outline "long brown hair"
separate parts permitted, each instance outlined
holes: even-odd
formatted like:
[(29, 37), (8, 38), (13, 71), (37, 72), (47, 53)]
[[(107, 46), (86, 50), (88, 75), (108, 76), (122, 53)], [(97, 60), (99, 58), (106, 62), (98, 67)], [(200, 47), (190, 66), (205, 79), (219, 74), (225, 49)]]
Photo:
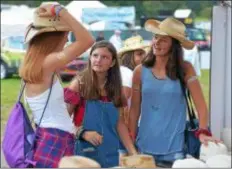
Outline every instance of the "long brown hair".
[(95, 84), (98, 82), (96, 74), (92, 69), (91, 65), (90, 58), (94, 50), (98, 49), (99, 48), (107, 48), (112, 55), (112, 62), (116, 62), (113, 66), (109, 68), (107, 77), (107, 81), (105, 85), (105, 89), (107, 94), (107, 97), (113, 102), (116, 107), (122, 107), (124, 99), (122, 95), (122, 85), (120, 72), (119, 67), (119, 63), (117, 57), (117, 52), (115, 48), (110, 42), (106, 41), (102, 41), (96, 42), (90, 51), (90, 56), (88, 60), (88, 65), (86, 69), (79, 75), (80, 81), (80, 92), (82, 97), (87, 100), (96, 100), (100, 99), (101, 96), (98, 89), (98, 85)]
[(127, 51), (129, 52), (125, 52), (121, 57), (120, 60), (120, 64), (126, 67), (127, 67), (133, 71), (136, 66), (135, 64), (134, 57), (134, 51)]
[(42, 81), (43, 74), (42, 67), (43, 62), (46, 56), (55, 51), (60, 44), (63, 40), (65, 35), (65, 32), (46, 32), (34, 37), (30, 42), (25, 56), (22, 64), (19, 71), (19, 74), (26, 82), (31, 83), (38, 83)]
[[(179, 77), (178, 72), (185, 72), (184, 69), (183, 62), (184, 64), (183, 55), (183, 50), (181, 45), (179, 41), (173, 38), (172, 39), (172, 45), (170, 51), (170, 53), (166, 67), (166, 73), (169, 78), (173, 80), (175, 80)], [(156, 57), (153, 53), (153, 48), (151, 47), (150, 51), (144, 59), (142, 63), (144, 66), (148, 67), (152, 67), (154, 66), (156, 61)]]

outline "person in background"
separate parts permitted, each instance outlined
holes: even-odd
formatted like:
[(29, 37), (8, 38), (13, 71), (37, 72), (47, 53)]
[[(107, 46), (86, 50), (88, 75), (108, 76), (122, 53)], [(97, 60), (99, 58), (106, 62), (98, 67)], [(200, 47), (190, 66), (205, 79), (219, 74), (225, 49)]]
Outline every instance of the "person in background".
[(123, 94), (119, 66), (116, 49), (109, 41), (98, 41), (91, 49), (87, 69), (83, 72), (74, 78), (70, 85), (64, 90), (65, 96), (65, 100), (68, 105), (69, 112), (74, 115), (74, 122), (78, 130), (79, 135), (78, 135), (76, 143), (76, 154), (84, 156), (95, 160), (104, 168), (118, 166), (119, 160), (118, 162), (119, 157), (118, 152), (120, 141), (120, 139), (130, 155), (136, 154), (137, 152), (129, 135), (128, 129), (125, 124), (123, 116), (124, 107), (127, 105), (126, 100)]
[[(141, 64), (141, 63), (144, 58), (146, 54), (145, 48), (149, 46), (145, 44), (144, 45), (143, 38), (139, 35), (135, 36), (133, 36), (129, 38), (124, 41), (124, 46), (119, 50), (118, 55), (120, 63), (120, 74), (121, 72), (123, 91), (127, 100), (127, 107), (124, 108), (124, 119), (126, 124), (128, 125), (129, 117), (129, 110), (131, 101), (132, 83), (133, 71), (137, 65)], [(126, 156), (127, 154), (123, 145), (120, 145), (119, 154), (119, 161), (121, 162), (122, 157)]]
[[(69, 156), (74, 154), (74, 142), (75, 128), (69, 115), (66, 105), (64, 101), (63, 88), (57, 76), (57, 71), (80, 55), (94, 43), (93, 37), (91, 35), (66, 9), (57, 3), (47, 4), (42, 3), (35, 11), (32, 23), (28, 27), (25, 37), (25, 43), (29, 44), (28, 48), (19, 72), (20, 76), (26, 84), (25, 89), (25, 99), (31, 110), (37, 127), (37, 132), (35, 140), (35, 146), (33, 150), (33, 160), (37, 162), (35, 168), (57, 168), (59, 160), (64, 156)], [(67, 41), (68, 31), (72, 31), (78, 41), (73, 42), (72, 44), (64, 48), (64, 46)], [(47, 104), (44, 114), (42, 113), (46, 104)], [(50, 100), (46, 103), (47, 99), (50, 95)], [(52, 87), (51, 91), (51, 84), (53, 81)]]
[[(135, 36), (133, 36), (129, 38), (124, 41), (124, 46), (119, 50), (118, 54), (120, 65), (120, 71), (122, 79), (122, 84), (124, 93), (128, 101), (128, 109), (130, 106), (131, 91), (132, 85), (132, 81), (133, 71), (137, 65), (141, 64), (141, 63), (144, 58), (146, 54), (145, 48), (146, 48), (149, 46), (144, 43), (143, 38), (139, 35)], [(129, 112), (127, 109), (125, 112), (125, 120), (127, 124), (129, 116)]]
[[(181, 87), (181, 82), (189, 90), (197, 111), (199, 119), (199, 128), (196, 133), (196, 137), (199, 138), (200, 142), (206, 144), (210, 141), (218, 142), (208, 130), (208, 120), (209, 118), (208, 111), (201, 87), (193, 66), (188, 62), (183, 60), (183, 53), (182, 46), (186, 49), (191, 49), (194, 47), (194, 43), (186, 38), (185, 33), (185, 27), (183, 23), (171, 17), (169, 17), (161, 22), (153, 19), (150, 19), (145, 22), (145, 29), (153, 33), (152, 46), (150, 51), (144, 60), (143, 63), (135, 68), (133, 76), (132, 90), (132, 99), (129, 119), (129, 127), (130, 133), (140, 153), (148, 154), (153, 156), (158, 166), (163, 165), (171, 167), (173, 162), (173, 161), (185, 158), (184, 145), (184, 134), (186, 123), (186, 110), (187, 106), (185, 100), (184, 94)], [(137, 132), (138, 122), (140, 115), (141, 119), (138, 131)]]
[(185, 60), (191, 63), (193, 66), (198, 77), (202, 76), (201, 75), (201, 71), (200, 58), (200, 53), (198, 47), (195, 45), (193, 49), (189, 50), (187, 50), (183, 48), (184, 56), (184, 60)]
[(119, 51), (123, 44), (122, 45), (121, 32), (120, 30), (115, 30), (114, 34), (113, 34), (109, 40), (114, 46), (115, 47), (117, 51)]
[(96, 37), (96, 42), (100, 41), (105, 40), (104, 35), (104, 34), (101, 30), (98, 34), (97, 39)]

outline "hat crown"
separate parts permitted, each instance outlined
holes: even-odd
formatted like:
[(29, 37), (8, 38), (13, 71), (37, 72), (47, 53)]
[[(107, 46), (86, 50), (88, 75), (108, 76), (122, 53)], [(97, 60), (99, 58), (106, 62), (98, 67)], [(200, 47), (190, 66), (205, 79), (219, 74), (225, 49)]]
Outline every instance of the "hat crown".
[(143, 38), (140, 36), (136, 36), (129, 38), (126, 40), (125, 39), (124, 46), (125, 47), (129, 47), (138, 46), (142, 46), (143, 44)]
[(36, 9), (33, 14), (33, 20), (31, 24), (29, 24), (26, 30), (24, 43), (27, 43), (36, 36), (42, 33), (49, 32), (59, 31), (63, 31), (68, 32), (66, 31), (71, 31), (70, 27), (66, 24), (65, 23), (63, 19), (55, 16), (45, 17), (40, 17), (39, 14), (39, 10), (45, 10), (40, 8), (42, 6), (46, 4), (50, 4), (54, 5), (59, 4), (56, 2), (44, 2), (46, 3), (42, 3), (40, 7)]
[(59, 3), (57, 2), (44, 2), (34, 11), (33, 15), (33, 19), (32, 24), (34, 27), (39, 27), (37, 28), (44, 27), (50, 27), (65, 26), (65, 23), (61, 20), (60, 19), (60, 18), (55, 16), (45, 17), (40, 17), (39, 14), (39, 10), (41, 10), (40, 7), (45, 5), (49, 4), (52, 5), (59, 5)]
[(178, 20), (175, 19), (170, 17), (171, 18), (166, 18), (165, 20), (160, 23), (159, 27), (161, 30), (165, 30), (167, 32), (171, 32), (168, 30), (172, 30), (173, 33), (178, 34), (181, 36), (185, 36), (185, 32), (186, 28), (184, 24)]
[(61, 20), (60, 19), (60, 18), (52, 16), (53, 17), (40, 17), (38, 13), (38, 9), (36, 10), (35, 11), (33, 16), (33, 20), (32, 25), (36, 27), (50, 27), (61, 26), (65, 26), (64, 22)]

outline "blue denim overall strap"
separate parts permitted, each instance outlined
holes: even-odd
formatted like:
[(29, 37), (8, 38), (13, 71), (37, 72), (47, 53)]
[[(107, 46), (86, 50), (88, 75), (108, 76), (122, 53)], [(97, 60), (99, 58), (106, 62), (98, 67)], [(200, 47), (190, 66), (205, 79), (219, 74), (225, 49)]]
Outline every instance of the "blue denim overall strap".
[(141, 117), (140, 124), (136, 141), (137, 146), (140, 152), (143, 153), (161, 156), (164, 161), (166, 156), (168, 161), (172, 159), (174, 160), (180, 157), (183, 150), (184, 142), (184, 134), (186, 119), (186, 104), (181, 88), (179, 80), (172, 80), (167, 77), (164, 79), (157, 79), (153, 74), (150, 68), (143, 67), (142, 70), (141, 82), (142, 84)]
[(86, 105), (83, 123), (83, 127), (85, 130), (92, 131), (96, 131), (103, 136), (103, 140), (102, 144), (96, 147), (85, 141), (78, 140), (79, 148), (79, 150), (77, 150), (77, 154), (85, 156), (91, 158), (95, 160), (104, 168), (109, 167), (118, 166), (119, 160), (118, 162), (119, 156), (118, 152), (119, 146), (119, 138), (118, 134), (116, 130), (116, 126), (118, 121), (119, 115), (118, 110), (114, 105), (112, 102), (108, 102), (96, 101), (88, 100), (87, 102), (86, 100)]

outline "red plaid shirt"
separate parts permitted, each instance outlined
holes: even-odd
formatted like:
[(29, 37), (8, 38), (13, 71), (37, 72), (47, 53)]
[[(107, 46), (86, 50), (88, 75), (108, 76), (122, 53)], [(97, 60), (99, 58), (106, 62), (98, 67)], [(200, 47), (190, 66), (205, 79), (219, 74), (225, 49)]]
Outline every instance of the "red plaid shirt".
[[(75, 125), (77, 126), (81, 126), (82, 124), (83, 119), (85, 110), (85, 106), (86, 100), (82, 97), (81, 97), (79, 92), (76, 92), (68, 88), (64, 88), (64, 98), (66, 103), (71, 104), (76, 106), (76, 111), (74, 112), (74, 116), (73, 120)], [(101, 101), (108, 102), (110, 101), (108, 97), (107, 96), (103, 96), (102, 98), (101, 96)]]

